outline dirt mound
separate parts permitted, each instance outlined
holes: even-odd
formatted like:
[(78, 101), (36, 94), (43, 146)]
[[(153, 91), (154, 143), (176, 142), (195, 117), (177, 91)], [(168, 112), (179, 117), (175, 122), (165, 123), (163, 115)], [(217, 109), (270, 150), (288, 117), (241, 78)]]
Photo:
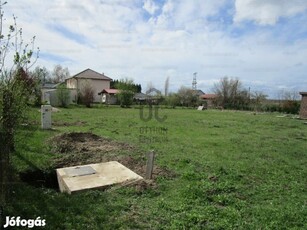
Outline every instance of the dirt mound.
[(83, 121), (70, 122), (66, 122), (65, 120), (65, 122), (61, 121), (53, 121), (52, 124), (52, 126), (67, 126), (65, 127), (70, 126), (83, 126), (87, 124), (87, 122)]
[(53, 140), (58, 141), (64, 140), (72, 142), (84, 142), (90, 140), (90, 141), (95, 140), (95, 141), (101, 139), (99, 136), (92, 133), (78, 132), (72, 132), (70, 133), (65, 133), (57, 136), (53, 138)]
[[(98, 163), (112, 161), (117, 161), (138, 174), (144, 177), (146, 170), (146, 159), (145, 154), (130, 144), (119, 142), (90, 133), (84, 132), (74, 132), (70, 133), (66, 133), (56, 136), (49, 140), (51, 147), (51, 152), (56, 153), (60, 153), (58, 157), (56, 157), (53, 163), (53, 168), (59, 168), (85, 164)], [(141, 191), (145, 190), (148, 188), (155, 188), (157, 184), (153, 181), (159, 176), (169, 178), (176, 176), (171, 171), (154, 165), (153, 176), (153, 180), (144, 182), (136, 185), (136, 190)]]
[(52, 152), (57, 153), (73, 153), (96, 152), (102, 152), (106, 153), (112, 151), (123, 149), (123, 150), (132, 149), (132, 147), (125, 143), (121, 143), (105, 138), (99, 136), (92, 133), (78, 132), (74, 132), (70, 133), (66, 133), (56, 136), (51, 139), (52, 146)]

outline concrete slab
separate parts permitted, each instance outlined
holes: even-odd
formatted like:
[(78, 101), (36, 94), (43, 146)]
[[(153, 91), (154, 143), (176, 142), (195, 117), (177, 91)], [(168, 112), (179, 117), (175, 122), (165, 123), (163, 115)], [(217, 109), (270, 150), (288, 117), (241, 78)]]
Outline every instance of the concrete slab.
[(198, 106), (197, 110), (201, 111), (204, 110), (204, 106)]
[(56, 169), (60, 192), (65, 192), (69, 194), (74, 193), (80, 191), (92, 189), (101, 189), (111, 185), (120, 184), (127, 185), (144, 179), (123, 165), (116, 161), (78, 166)]

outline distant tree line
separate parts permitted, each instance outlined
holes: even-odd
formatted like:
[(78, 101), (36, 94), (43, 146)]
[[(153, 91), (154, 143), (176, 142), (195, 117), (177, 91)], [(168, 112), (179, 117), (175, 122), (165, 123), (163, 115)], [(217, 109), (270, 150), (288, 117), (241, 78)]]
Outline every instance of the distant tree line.
[(42, 84), (49, 83), (54, 83), (54, 84), (58, 83), (66, 81), (64, 80), (70, 77), (70, 73), (67, 67), (62, 67), (62, 66), (58, 64), (59, 65), (55, 65), (52, 71), (49, 71), (46, 67), (36, 66), (36, 68), (34, 70), (30, 71), (30, 74)]
[[(296, 114), (299, 112), (300, 104), (298, 100), (299, 94), (296, 92), (285, 91), (280, 92), (278, 100), (272, 101), (267, 99), (267, 95), (260, 91), (250, 92), (250, 90), (243, 86), (242, 82), (238, 78), (223, 77), (214, 85), (212, 92), (217, 95), (213, 102), (213, 106), (217, 108), (240, 110), (244, 110), (270, 112), (280, 112)], [(142, 104), (151, 103), (169, 106), (173, 108), (178, 106), (185, 107), (195, 107), (201, 105), (206, 105), (206, 101), (200, 99), (196, 91), (189, 87), (181, 86), (178, 91), (169, 93), (169, 77), (165, 79), (164, 94), (157, 95), (154, 100), (143, 101)], [(68, 68), (57, 64), (51, 72), (47, 68), (38, 66), (32, 71), (25, 73), (32, 82), (32, 103), (36, 105), (41, 105), (41, 86), (45, 83), (57, 83), (64, 82), (70, 75)], [(117, 95), (119, 104), (124, 107), (128, 107), (134, 103), (133, 99), (134, 93), (141, 93), (142, 89), (141, 84), (134, 83), (132, 79), (111, 80), (110, 84), (110, 88), (115, 89), (120, 89), (122, 92)], [(78, 103), (86, 105), (88, 108), (93, 102), (93, 90), (90, 86), (86, 86), (83, 92), (79, 92)], [(67, 98), (69, 94), (68, 90), (65, 85), (59, 85), (58, 96), (60, 100), (61, 107), (67, 107)], [(147, 88), (154, 88), (153, 84), (150, 82)]]
[[(284, 91), (280, 92), (278, 100), (269, 100), (267, 95), (260, 91), (251, 92), (248, 88), (244, 87), (241, 81), (237, 78), (223, 77), (213, 86), (212, 92), (216, 95), (213, 100), (212, 98), (213, 108), (218, 108), (238, 110), (244, 110), (264, 112), (278, 112), (296, 114), (299, 112), (300, 105), (298, 92)], [(201, 105), (206, 105), (206, 101), (201, 99), (194, 89), (184, 86), (180, 87), (177, 92), (168, 93), (169, 82), (169, 78), (166, 78), (165, 84), (164, 95), (158, 95), (159, 100), (156, 100), (157, 104), (168, 106), (174, 108), (178, 106), (183, 107), (194, 107)], [(153, 87), (151, 82), (149, 87)]]
[(221, 106), (225, 109), (250, 110), (256, 111), (271, 112), (280, 112), (296, 114), (299, 112), (300, 104), (298, 100), (299, 94), (298, 92), (285, 91), (285, 90), (280, 93), (278, 100), (273, 101), (267, 99), (267, 95), (259, 91), (254, 92), (250, 92), (250, 90), (246, 89), (238, 78), (234, 78), (224, 77), (219, 82), (215, 84), (213, 90), (216, 95), (215, 103), (217, 106)]
[[(52, 83), (54, 84), (64, 82), (65, 80), (66, 79), (70, 77), (70, 74), (68, 69), (66, 66), (65, 68), (60, 65), (55, 65), (53, 71), (49, 71), (46, 67), (37, 66), (32, 70), (30, 70), (25, 73), (29, 79), (31, 79), (32, 83), (31, 100), (28, 102), (37, 106), (42, 104), (41, 99), (42, 95), (41, 94), (41, 87), (48, 83)], [(65, 89), (65, 86), (59, 86), (60, 91), (59, 96), (61, 106), (65, 107), (67, 103), (67, 99), (64, 98), (66, 94), (66, 98), (68, 94)]]
[(110, 83), (110, 88), (113, 89), (128, 88), (134, 92), (139, 93), (141, 93), (142, 89), (141, 84), (136, 84), (132, 81), (128, 79), (123, 79), (119, 80), (112, 80)]
[(218, 106), (222, 106), (225, 109), (247, 109), (249, 105), (251, 97), (251, 96), (248, 90), (244, 88), (242, 84), (239, 79), (236, 78), (236, 79), (225, 77), (218, 82), (214, 86), (213, 92), (217, 95), (215, 102)]

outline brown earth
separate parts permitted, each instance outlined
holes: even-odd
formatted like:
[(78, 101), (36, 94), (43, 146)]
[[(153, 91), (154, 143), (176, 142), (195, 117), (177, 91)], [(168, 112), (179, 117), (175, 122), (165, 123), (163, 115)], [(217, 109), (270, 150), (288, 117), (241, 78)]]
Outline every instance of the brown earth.
[(88, 122), (83, 121), (69, 122), (57, 121), (53, 121), (52, 124), (52, 126), (82, 126), (86, 124)]
[[(112, 161), (117, 161), (138, 174), (143, 177), (145, 177), (146, 167), (146, 158), (145, 153), (143, 153), (135, 147), (129, 144), (115, 141), (107, 138), (101, 137), (92, 133), (82, 132), (74, 132), (70, 133), (66, 133), (59, 135), (57, 135), (49, 140), (51, 146), (51, 152), (60, 154), (55, 159), (53, 163), (53, 168), (59, 168), (79, 165), (97, 163)], [(153, 172), (153, 177), (151, 181), (146, 180), (134, 185), (137, 191), (143, 191), (148, 188), (156, 188), (157, 186), (155, 180), (158, 176), (167, 178), (171, 178), (175, 177), (175, 174), (169, 170), (155, 165)]]

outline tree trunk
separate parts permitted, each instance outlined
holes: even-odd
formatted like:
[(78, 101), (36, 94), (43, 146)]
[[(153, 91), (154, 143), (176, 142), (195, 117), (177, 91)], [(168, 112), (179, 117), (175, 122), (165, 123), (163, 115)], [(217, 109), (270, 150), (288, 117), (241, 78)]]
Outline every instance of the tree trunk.
[(14, 130), (17, 120), (16, 122), (15, 116), (19, 116), (14, 113), (19, 112), (17, 111), (12, 111), (12, 109), (14, 105), (14, 97), (13, 93), (6, 89), (3, 95), (3, 125), (3, 130), (5, 135), (6, 141), (4, 144), (7, 145), (7, 146), (11, 153), (12, 152), (15, 150), (14, 135)]
[(2, 113), (3, 117), (0, 132), (0, 189), (0, 206), (2, 206), (6, 203), (9, 190), (9, 185), (8, 187), (9, 182), (10, 172), (11, 167), (10, 164), (10, 154), (14, 149), (14, 118), (10, 115), (10, 111), (13, 99), (12, 93), (6, 90), (3, 95), (3, 109)]
[(8, 182), (9, 184), (10, 156), (10, 151), (9, 146), (7, 143), (7, 138), (6, 134), (2, 131), (1, 133), (0, 131), (0, 147), (1, 145), (0, 152), (0, 206), (4, 206), (7, 200), (7, 197), (9, 189)]

